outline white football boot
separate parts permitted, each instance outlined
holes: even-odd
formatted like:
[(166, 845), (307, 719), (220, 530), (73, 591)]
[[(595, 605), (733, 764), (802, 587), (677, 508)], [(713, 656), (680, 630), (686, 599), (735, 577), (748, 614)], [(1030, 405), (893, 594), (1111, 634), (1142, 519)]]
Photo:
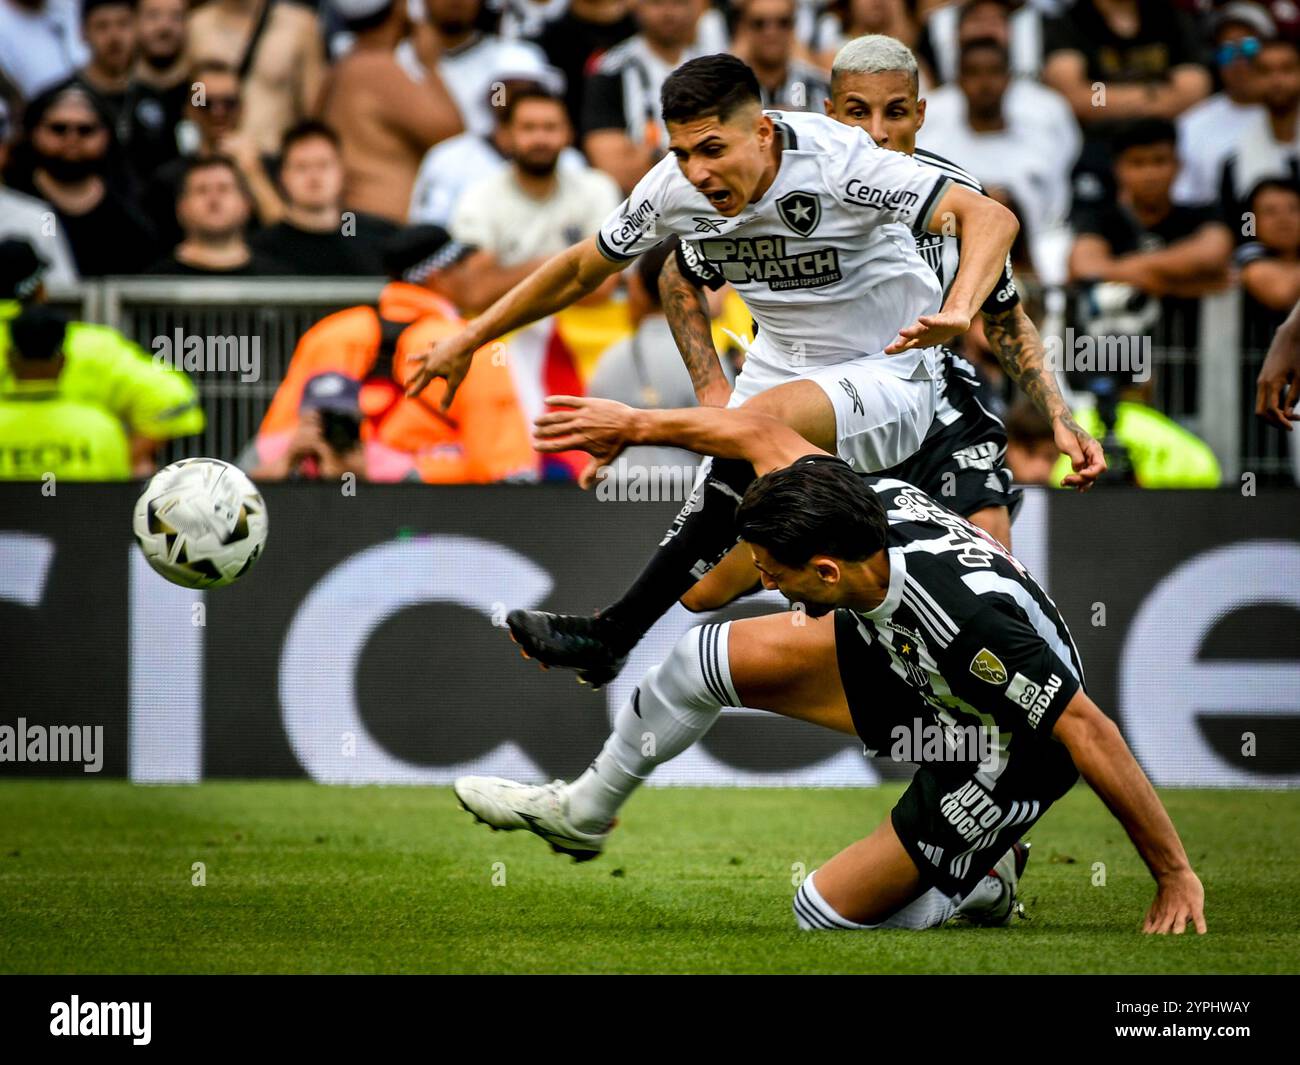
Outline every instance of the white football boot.
[(464, 776), (454, 781), (453, 790), (461, 806), (475, 817), (476, 821), (487, 825), (495, 831), (527, 829), (545, 840), (555, 852), (568, 855), (578, 862), (588, 861), (600, 855), (614, 825), (599, 833), (583, 832), (569, 821), (567, 785), (562, 779), (543, 785), (528, 785), (496, 777)]
[(995, 864), (988, 875), (1002, 881), (1005, 886), (1001, 897), (986, 910), (971, 910), (957, 915), (955, 920), (960, 923), (989, 927), (1006, 926), (1013, 917), (1026, 918), (1025, 908), (1017, 896), (1019, 879), (1023, 876), (1028, 861), (1031, 844), (1022, 840), (1015, 843)]

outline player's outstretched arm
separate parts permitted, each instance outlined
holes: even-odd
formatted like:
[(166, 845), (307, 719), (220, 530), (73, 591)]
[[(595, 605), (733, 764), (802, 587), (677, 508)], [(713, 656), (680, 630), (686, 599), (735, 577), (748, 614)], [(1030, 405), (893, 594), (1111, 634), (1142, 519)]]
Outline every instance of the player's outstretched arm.
[(1142, 769), (1133, 756), (1117, 727), (1081, 689), (1074, 695), (1054, 727), (1053, 736), (1067, 747), (1078, 770), (1123, 826), (1157, 882), (1157, 893), (1143, 926), (1144, 933), (1182, 934), (1190, 923), (1199, 934), (1206, 931), (1203, 887), (1192, 869), (1176, 829)]
[(1051, 370), (1046, 365), (1041, 337), (1021, 303), (994, 313), (983, 311), (985, 334), (990, 347), (1007, 373), (1020, 387), (1052, 425), (1056, 446), (1070, 457), (1073, 473), (1063, 478), (1062, 485), (1086, 491), (1107, 468), (1102, 446), (1076, 422)]
[(592, 292), (626, 264), (613, 262), (599, 252), (594, 238), (589, 238), (553, 257), (500, 298), (456, 335), (439, 340), (426, 351), (408, 356), (410, 374), (406, 382), (406, 395), (417, 396), (434, 378), (445, 378), (449, 384), (441, 403), (443, 411), (449, 407), (456, 391), (468, 371), (474, 351), (484, 344), (513, 330), (556, 312)]
[(576, 449), (588, 452), (597, 460), (583, 477), (583, 487), (590, 486), (598, 464), (609, 464), (625, 447), (637, 445), (676, 446), (702, 454), (749, 461), (760, 475), (788, 465), (805, 455), (826, 454), (786, 425), (770, 416), (744, 410), (707, 407), (644, 411), (613, 401), (587, 397), (553, 396), (546, 400), (554, 409), (535, 420), (534, 445), (541, 452), (556, 452)]
[(928, 227), (931, 232), (961, 237), (961, 248), (958, 269), (941, 310), (936, 315), (926, 315), (900, 330), (897, 339), (884, 350), (889, 354), (941, 344), (966, 331), (992, 289), (1001, 278), (1013, 242), (1019, 230), (1019, 223), (1013, 213), (989, 197), (952, 183), (931, 212)]
[(722, 371), (720, 360), (712, 336), (711, 323), (703, 290), (692, 283), (679, 269), (675, 255), (669, 255), (660, 274), (659, 283), (660, 299), (673, 336), (689, 374), (699, 403), (703, 406), (726, 406), (732, 390)]
[(1300, 421), (1295, 409), (1300, 405), (1300, 304), (1297, 303), (1275, 334), (1257, 380), (1257, 415), (1274, 425), (1291, 432), (1293, 423)]

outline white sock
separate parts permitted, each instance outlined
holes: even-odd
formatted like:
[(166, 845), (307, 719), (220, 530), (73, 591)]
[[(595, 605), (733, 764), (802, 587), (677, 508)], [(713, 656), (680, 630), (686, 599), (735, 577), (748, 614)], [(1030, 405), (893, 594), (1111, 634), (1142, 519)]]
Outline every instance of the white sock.
[(956, 912), (956, 903), (937, 888), (931, 888), (884, 920), (875, 924), (858, 923), (841, 916), (820, 894), (814, 882), (815, 870), (804, 879), (796, 893), (793, 906), (798, 926), (801, 930), (820, 930), (925, 929), (941, 925)]
[(703, 625), (686, 632), (663, 662), (649, 670), (630, 700), (616, 714), (613, 731), (590, 768), (568, 787), (570, 821), (582, 831), (600, 832), (608, 825), (624, 802), (649, 775), (655, 767), (687, 749), (708, 731), (724, 706), (740, 703), (731, 682), (728, 658), (729, 623)]

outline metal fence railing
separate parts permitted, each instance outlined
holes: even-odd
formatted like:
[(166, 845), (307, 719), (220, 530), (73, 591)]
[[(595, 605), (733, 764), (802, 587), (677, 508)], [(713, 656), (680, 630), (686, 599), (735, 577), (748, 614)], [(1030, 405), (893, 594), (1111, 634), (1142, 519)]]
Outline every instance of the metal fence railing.
[[(259, 278), (112, 278), (51, 292), (51, 300), (81, 318), (114, 326), (152, 354), (159, 338), (190, 337), (256, 339), (259, 363), (256, 380), (241, 380), (241, 374), (208, 368), (192, 373), (208, 420), (202, 437), (176, 442), (159, 457), (165, 461), (196, 452), (233, 461), (255, 434), (302, 333), (331, 312), (377, 299), (383, 279)], [(1296, 464), (1287, 437), (1253, 416), (1255, 378), (1280, 315), (1266, 311), (1235, 288), (1201, 300), (1167, 304), (1151, 335), (1152, 376), (1148, 400), (1208, 443), (1218, 457), (1227, 483), (1250, 471), (1262, 482), (1296, 484)], [(1069, 316), (1052, 312), (1043, 326), (1045, 334), (1069, 323)]]

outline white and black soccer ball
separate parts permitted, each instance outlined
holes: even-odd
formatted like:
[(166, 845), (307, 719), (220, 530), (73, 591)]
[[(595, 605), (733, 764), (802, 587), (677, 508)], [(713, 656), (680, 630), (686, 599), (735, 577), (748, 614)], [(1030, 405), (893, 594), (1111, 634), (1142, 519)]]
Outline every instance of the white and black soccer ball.
[(236, 466), (213, 458), (190, 458), (166, 466), (151, 478), (135, 505), (132, 529), (150, 566), (169, 581), (188, 588), (207, 588), (230, 584), (249, 570), (261, 554), (269, 532), (266, 505), (251, 480)]

